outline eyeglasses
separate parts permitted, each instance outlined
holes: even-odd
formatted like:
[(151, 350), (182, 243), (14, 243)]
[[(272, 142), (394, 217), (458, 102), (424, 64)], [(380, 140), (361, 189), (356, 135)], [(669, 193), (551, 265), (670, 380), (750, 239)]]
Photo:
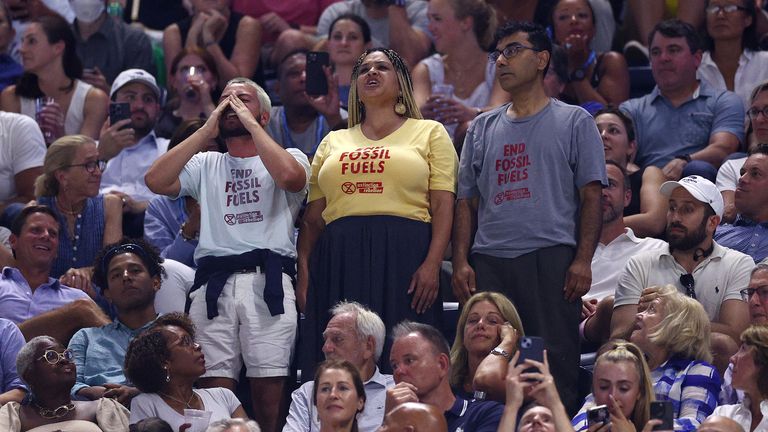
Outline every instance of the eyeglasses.
[(750, 119), (754, 121), (761, 113), (767, 120), (768, 118), (768, 106), (766, 106), (761, 109), (755, 108), (754, 107), (747, 110), (747, 114)]
[(518, 43), (513, 43), (508, 45), (501, 50), (495, 50), (489, 53), (488, 56), (490, 62), (495, 63), (502, 54), (507, 60), (516, 56), (524, 49), (533, 50), (531, 51), (540, 52), (541, 50), (533, 47), (529, 47)]
[(685, 287), (686, 291), (686, 296), (687, 294), (690, 298), (697, 299), (696, 294), (694, 289), (695, 285), (695, 281), (692, 274), (688, 273), (689, 274), (684, 274), (680, 276), (679, 280), (681, 284)]
[(768, 287), (762, 287), (757, 289), (753, 288), (747, 288), (740, 290), (741, 297), (744, 302), (749, 302), (751, 297), (756, 293), (761, 303), (768, 303)]
[(84, 167), (87, 172), (91, 174), (98, 168), (102, 173), (106, 167), (107, 161), (103, 160), (95, 160), (97, 161), (92, 161), (80, 164), (73, 164), (64, 166), (64, 168), (73, 167)]
[(728, 14), (733, 13), (737, 11), (746, 11), (747, 8), (737, 5), (710, 5), (705, 10), (708, 14), (715, 15), (721, 12)]
[(37, 360), (45, 359), (46, 362), (52, 365), (55, 365), (64, 360), (70, 362), (73, 360), (74, 356), (71, 350), (65, 349), (61, 354), (55, 350), (46, 350), (43, 355), (36, 359)]

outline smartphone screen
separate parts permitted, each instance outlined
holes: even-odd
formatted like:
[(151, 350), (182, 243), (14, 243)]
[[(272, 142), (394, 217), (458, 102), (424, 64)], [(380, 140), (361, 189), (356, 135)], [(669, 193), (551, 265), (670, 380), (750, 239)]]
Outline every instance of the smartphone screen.
[(671, 401), (652, 401), (650, 407), (650, 418), (662, 420), (662, 424), (653, 427), (653, 430), (674, 430), (673, 415), (673, 407)]
[(326, 52), (311, 52), (306, 53), (306, 79), (305, 90), (308, 95), (317, 96), (328, 94), (328, 84), (323, 67), (330, 65), (329, 54)]
[(587, 414), (588, 426), (591, 427), (596, 424), (601, 423), (604, 425), (610, 424), (610, 414), (607, 405), (601, 405), (588, 409)]

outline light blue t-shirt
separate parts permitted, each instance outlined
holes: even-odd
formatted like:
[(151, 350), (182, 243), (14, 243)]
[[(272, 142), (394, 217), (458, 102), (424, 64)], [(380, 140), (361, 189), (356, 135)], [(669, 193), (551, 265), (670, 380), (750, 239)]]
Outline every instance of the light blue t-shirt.
[(708, 144), (711, 135), (718, 132), (729, 132), (738, 138), (740, 142), (744, 142), (744, 126), (745, 114), (742, 101), (734, 92), (712, 89), (702, 82), (692, 99), (675, 108), (661, 94), (657, 86), (650, 94), (639, 98), (631, 99), (621, 104), (620, 108), (630, 114), (634, 121), (638, 149), (635, 163), (643, 167), (652, 165), (662, 168), (677, 155), (694, 153), (705, 148)]
[(458, 199), (479, 197), (477, 228), (472, 251), (502, 258), (513, 258), (541, 248), (557, 245), (576, 246), (579, 203), (579, 188), (596, 181), (607, 185), (603, 144), (594, 121), (584, 109), (552, 99), (546, 107), (532, 116), (513, 120), (506, 113), (509, 103), (477, 117), (467, 133), (460, 161)]

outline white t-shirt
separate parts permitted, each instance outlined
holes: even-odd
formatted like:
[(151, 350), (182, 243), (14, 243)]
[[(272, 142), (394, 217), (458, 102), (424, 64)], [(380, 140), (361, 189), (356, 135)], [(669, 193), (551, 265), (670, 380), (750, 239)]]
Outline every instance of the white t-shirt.
[[(752, 426), (752, 415), (749, 409), (750, 400), (746, 396), (744, 402), (732, 405), (721, 405), (715, 408), (715, 409), (711, 416), (723, 416), (732, 419), (741, 425), (745, 431), (750, 431)], [(768, 431), (768, 400), (762, 400), (760, 403), (760, 410), (763, 416), (763, 418), (754, 430), (755, 432)]]
[(618, 284), (618, 278), (630, 258), (638, 253), (649, 250), (664, 248), (668, 246), (666, 242), (655, 238), (639, 238), (635, 236), (631, 228), (626, 227), (625, 232), (606, 245), (599, 243), (593, 256), (591, 265), (592, 273), (592, 284), (588, 293), (581, 300), (597, 299), (599, 301), (608, 296), (614, 295)]
[(716, 179), (716, 186), (720, 192), (727, 191), (735, 191), (738, 185), (738, 180), (741, 175), (740, 171), (747, 159), (747, 157), (742, 157), (744, 158), (732, 159), (724, 161), (718, 171)]
[(259, 156), (244, 158), (231, 157), (228, 153), (206, 152), (195, 154), (181, 172), (179, 178), (181, 185), (180, 196), (191, 196), (201, 204), (201, 222), (199, 240), (195, 253), (195, 261), (205, 256), (220, 256), (237, 255), (257, 249), (268, 249), (282, 256), (296, 257), (294, 222), (306, 193), (310, 176), (310, 165), (307, 157), (300, 149), (286, 149), (306, 171), (306, 185), (301, 191), (293, 193), (277, 188), (273, 180)]
[(166, 274), (162, 279), (160, 290), (156, 293), (154, 304), (156, 312), (160, 314), (164, 314), (172, 312), (184, 313), (187, 293), (193, 283), (195, 274), (195, 270), (177, 261), (166, 258), (162, 265)]
[[(169, 406), (157, 393), (142, 393), (132, 399), (130, 413), (130, 424), (134, 424), (143, 419), (151, 417), (159, 417), (170, 425), (172, 430), (177, 431), (184, 422), (184, 415), (179, 413)], [(211, 412), (210, 423), (220, 420), (229, 419), (234, 412), (241, 404), (233, 392), (225, 388), (209, 388), (207, 389), (197, 389), (193, 390), (203, 402), (204, 410)]]
[(17, 196), (15, 181), (15, 175), (25, 170), (36, 167), (42, 167), (46, 151), (46, 146), (41, 131), (33, 119), (21, 114), (5, 112), (0, 111), (0, 202), (8, 200)]

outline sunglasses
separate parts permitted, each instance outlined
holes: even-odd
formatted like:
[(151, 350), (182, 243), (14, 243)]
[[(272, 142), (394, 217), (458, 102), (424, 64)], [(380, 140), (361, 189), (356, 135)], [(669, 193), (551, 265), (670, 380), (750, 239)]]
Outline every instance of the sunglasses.
[(695, 281), (691, 273), (681, 275), (679, 280), (680, 282), (686, 290), (686, 295), (696, 300), (696, 294), (694, 289), (695, 285)]
[(45, 351), (43, 355), (36, 359), (37, 360), (45, 359), (46, 362), (52, 365), (55, 365), (62, 361), (66, 361), (70, 362), (73, 361), (74, 356), (71, 350), (67, 349), (60, 353), (55, 350), (50, 349)]

